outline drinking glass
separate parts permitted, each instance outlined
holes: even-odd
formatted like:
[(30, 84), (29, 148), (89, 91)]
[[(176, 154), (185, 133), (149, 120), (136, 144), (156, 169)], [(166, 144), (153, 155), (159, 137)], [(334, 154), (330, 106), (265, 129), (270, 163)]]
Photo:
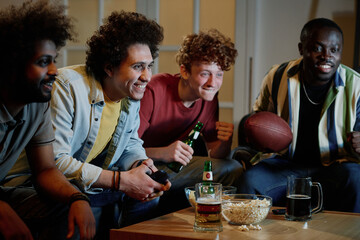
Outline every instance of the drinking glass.
[[(317, 182), (312, 182), (310, 177), (297, 177), (292, 175), (288, 176), (287, 187), (287, 200), (285, 217), (287, 220), (298, 221), (306, 221), (311, 219), (311, 214), (319, 212), (322, 210), (323, 202), (323, 196), (321, 184)], [(317, 190), (317, 206), (312, 209), (311, 204), (311, 188), (316, 186)]]
[(222, 184), (218, 183), (199, 183), (195, 185), (195, 201), (196, 199), (195, 216), (194, 231), (199, 232), (206, 232), (210, 231), (214, 232), (221, 232), (223, 228), (222, 224), (221, 215), (221, 204), (222, 188)]

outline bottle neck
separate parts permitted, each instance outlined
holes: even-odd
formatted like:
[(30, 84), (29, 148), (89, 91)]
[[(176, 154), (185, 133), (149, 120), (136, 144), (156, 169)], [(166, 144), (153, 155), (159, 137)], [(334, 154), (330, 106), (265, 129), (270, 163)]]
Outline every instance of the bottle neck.
[(193, 130), (192, 130), (188, 136), (187, 139), (192, 139), (193, 140), (197, 139), (200, 133), (199, 131)]

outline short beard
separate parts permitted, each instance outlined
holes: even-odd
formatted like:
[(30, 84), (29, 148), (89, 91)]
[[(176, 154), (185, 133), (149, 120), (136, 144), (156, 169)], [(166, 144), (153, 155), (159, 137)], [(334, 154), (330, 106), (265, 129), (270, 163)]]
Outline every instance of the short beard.
[(21, 103), (28, 104), (34, 102), (41, 102), (39, 103), (51, 101), (50, 100), (51, 98), (51, 94), (45, 96), (41, 91), (40, 89), (40, 85), (33, 85), (23, 82), (17, 84), (17, 86), (12, 86), (11, 88), (11, 92), (12, 98), (16, 101)]

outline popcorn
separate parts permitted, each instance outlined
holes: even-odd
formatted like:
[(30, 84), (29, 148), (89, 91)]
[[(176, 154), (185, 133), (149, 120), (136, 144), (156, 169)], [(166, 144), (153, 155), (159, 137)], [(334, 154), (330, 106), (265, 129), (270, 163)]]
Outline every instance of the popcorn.
[[(263, 220), (267, 215), (270, 208), (271, 202), (266, 199), (260, 200), (256, 199), (251, 201), (243, 202), (223, 202), (223, 208), (222, 212), (225, 219), (233, 224), (252, 224), (257, 223)], [(249, 228), (253, 228), (253, 226)]]
[(259, 225), (253, 226), (255, 225), (250, 224), (248, 228), (250, 229), (248, 230), (261, 230), (262, 229)]
[(248, 227), (246, 225), (242, 225), (237, 228), (241, 231), (250, 231)]
[(251, 230), (261, 230), (262, 228), (258, 225), (255, 226), (251, 224), (249, 226), (245, 225), (242, 225), (238, 227), (239, 230), (245, 232), (249, 232)]
[(192, 206), (195, 207), (196, 205), (195, 195), (195, 191), (190, 191), (189, 196), (189, 201)]
[(242, 225), (238, 227), (238, 230), (243, 231), (257, 230), (261, 230), (262, 228), (258, 225), (255, 226), (251, 224), (249, 226), (245, 225)]

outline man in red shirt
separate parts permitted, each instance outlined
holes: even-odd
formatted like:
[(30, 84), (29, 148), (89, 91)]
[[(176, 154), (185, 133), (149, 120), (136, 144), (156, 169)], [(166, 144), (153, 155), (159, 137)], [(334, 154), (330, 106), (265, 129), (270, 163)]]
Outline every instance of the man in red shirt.
[[(224, 71), (228, 71), (235, 61), (237, 52), (231, 40), (213, 28), (208, 33), (191, 34), (186, 37), (176, 57), (178, 63), (180, 67), (180, 74), (173, 75), (167, 74), (155, 74), (148, 85), (141, 103), (140, 115), (141, 121), (139, 131), (140, 138), (142, 138), (147, 155), (154, 160), (157, 167), (164, 170), (169, 174), (172, 187), (169, 192), (164, 195), (160, 201), (162, 202), (172, 195), (178, 200), (184, 193), (184, 187), (193, 185), (201, 181), (204, 162), (211, 157), (213, 167), (214, 181), (223, 183), (223, 185), (233, 185), (242, 173), (242, 166), (236, 161), (225, 158), (230, 153), (233, 133), (233, 123), (219, 122), (219, 111), (217, 94), (223, 82)], [(193, 157), (194, 149), (182, 142), (194, 127), (199, 120), (204, 124), (201, 134), (205, 142), (209, 157)], [(184, 167), (178, 174), (165, 167), (170, 162), (180, 162)], [(177, 208), (183, 207), (177, 203)]]

